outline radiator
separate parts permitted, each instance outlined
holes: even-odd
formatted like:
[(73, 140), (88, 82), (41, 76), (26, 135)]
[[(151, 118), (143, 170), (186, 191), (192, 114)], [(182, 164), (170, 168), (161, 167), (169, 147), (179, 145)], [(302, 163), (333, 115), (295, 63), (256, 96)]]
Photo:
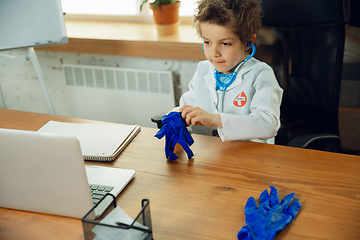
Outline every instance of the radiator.
[(129, 124), (134, 124), (146, 127), (157, 127), (151, 120), (151, 116), (160, 111), (169, 110), (175, 107), (175, 101), (172, 72), (168, 71), (160, 71), (96, 66), (63, 64), (63, 70), (65, 78), (67, 100), (69, 101), (70, 109), (72, 117), (111, 122)]

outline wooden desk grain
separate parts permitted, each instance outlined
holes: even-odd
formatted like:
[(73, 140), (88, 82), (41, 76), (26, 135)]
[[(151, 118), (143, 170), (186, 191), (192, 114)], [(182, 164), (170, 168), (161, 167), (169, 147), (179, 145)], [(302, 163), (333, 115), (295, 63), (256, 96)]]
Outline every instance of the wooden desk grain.
[[(258, 199), (260, 192), (272, 185), (278, 187), (280, 198), (294, 191), (303, 206), (294, 222), (277, 235), (276, 239), (360, 239), (360, 156), (355, 156), (240, 141), (222, 143), (219, 138), (197, 135), (192, 135), (196, 143), (191, 147), (195, 154), (194, 159), (187, 160), (185, 153), (180, 147), (177, 152), (179, 160), (168, 162), (164, 156), (164, 141), (153, 137), (157, 130), (143, 127), (141, 131), (114, 163), (84, 162), (87, 164), (135, 169), (137, 175), (119, 196), (116, 202), (133, 218), (140, 208), (141, 198), (150, 198), (152, 219), (155, 239), (236, 239), (236, 234), (245, 223), (244, 206), (249, 197), (253, 196)], [(43, 214), (0, 208), (0, 239), (37, 239), (83, 239), (81, 220)], [(96, 121), (77, 119), (0, 109), (0, 127), (36, 131), (49, 120), (75, 122), (100, 123)]]

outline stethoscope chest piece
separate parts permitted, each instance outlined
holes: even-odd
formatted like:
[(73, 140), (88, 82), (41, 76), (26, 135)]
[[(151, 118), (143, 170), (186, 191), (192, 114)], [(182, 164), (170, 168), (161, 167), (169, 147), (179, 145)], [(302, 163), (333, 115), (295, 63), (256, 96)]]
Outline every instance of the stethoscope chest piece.
[(216, 80), (218, 88), (221, 91), (225, 91), (228, 86), (235, 80), (236, 75), (236, 71), (230, 74), (225, 74), (219, 73), (215, 68), (214, 76)]

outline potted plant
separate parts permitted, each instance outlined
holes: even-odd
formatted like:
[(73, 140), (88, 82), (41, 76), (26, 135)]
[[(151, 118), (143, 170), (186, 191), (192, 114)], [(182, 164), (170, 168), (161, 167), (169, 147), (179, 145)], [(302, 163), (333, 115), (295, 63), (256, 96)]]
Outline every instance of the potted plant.
[[(153, 13), (154, 20), (156, 24), (159, 35), (169, 35), (177, 33), (178, 29), (179, 19), (179, 9), (181, 4), (180, 1), (176, 0), (156, 0), (151, 3), (150, 4), (150, 8), (152, 9)], [(142, 9), (142, 5), (149, 1), (148, 0), (144, 0), (141, 5), (140, 8), (140, 12)]]

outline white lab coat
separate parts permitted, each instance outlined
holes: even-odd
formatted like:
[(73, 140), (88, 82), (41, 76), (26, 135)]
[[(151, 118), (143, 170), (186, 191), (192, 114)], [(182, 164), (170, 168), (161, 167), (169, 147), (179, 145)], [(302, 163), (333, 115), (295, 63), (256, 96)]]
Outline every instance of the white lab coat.
[[(183, 94), (180, 99), (180, 107), (185, 104), (199, 107), (211, 113), (220, 113), (223, 127), (217, 129), (219, 135), (223, 141), (238, 140), (248, 140), (266, 143), (274, 143), (274, 138), (280, 126), (280, 107), (283, 91), (280, 87), (270, 66), (251, 57), (238, 71), (235, 81), (226, 89), (225, 93), (216, 90), (216, 82), (214, 76), (214, 66), (208, 61), (203, 61), (198, 64), (198, 68), (189, 84), (189, 91)], [(196, 131), (196, 127), (193, 127), (193, 132), (203, 132), (203, 130)], [(208, 133), (212, 130), (206, 126), (200, 128), (207, 128)], [(223, 100), (221, 94), (225, 94)]]

